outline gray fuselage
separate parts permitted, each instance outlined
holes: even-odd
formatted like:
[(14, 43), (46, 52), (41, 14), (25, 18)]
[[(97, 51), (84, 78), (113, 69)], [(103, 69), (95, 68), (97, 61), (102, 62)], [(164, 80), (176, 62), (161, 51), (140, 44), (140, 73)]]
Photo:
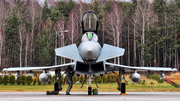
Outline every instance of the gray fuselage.
[(85, 34), (87, 33), (84, 34), (82, 38), (82, 42), (79, 46), (78, 48), (80, 56), (84, 59), (83, 60), (89, 61), (96, 60), (100, 54), (101, 52), (101, 47), (99, 43), (97, 42), (98, 40), (97, 35), (95, 33), (91, 32), (88, 33), (93, 33), (93, 36), (91, 38), (87, 38), (89, 37)]

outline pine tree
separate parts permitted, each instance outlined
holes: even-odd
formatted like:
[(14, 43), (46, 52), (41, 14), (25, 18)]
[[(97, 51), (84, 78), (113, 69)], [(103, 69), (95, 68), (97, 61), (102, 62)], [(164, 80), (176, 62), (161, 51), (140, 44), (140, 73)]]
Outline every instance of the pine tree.
[(52, 65), (54, 58), (54, 34), (52, 34), (51, 27), (52, 29), (52, 25), (50, 20), (46, 20), (48, 21), (46, 22), (44, 27), (41, 33), (38, 34), (35, 40), (36, 45), (35, 46), (35, 56), (36, 56), (34, 60), (35, 60), (34, 63), (35, 65), (40, 66), (45, 66)]
[(13, 75), (11, 75), (9, 81), (10, 84), (13, 85), (15, 84), (15, 76)]
[(6, 50), (7, 53), (6, 53), (11, 60), (11, 65), (15, 65), (14, 64), (15, 59), (14, 59), (16, 54), (15, 53), (15, 49), (16, 45), (15, 47), (15, 42), (17, 39), (18, 31), (18, 27), (21, 22), (21, 21), (17, 15), (16, 12), (17, 14), (17, 8), (13, 8), (13, 12), (12, 17), (11, 15), (8, 19), (8, 24), (6, 25), (8, 25), (5, 31), (6, 35), (6, 48), (7, 52)]
[(22, 77), (22, 83), (24, 86), (27, 82), (27, 77), (24, 75), (22, 75), (21, 79)]
[(27, 78), (27, 84), (30, 85), (33, 81), (33, 79), (31, 75), (28, 75)]
[(19, 86), (22, 82), (22, 76), (21, 75), (17, 77), (17, 80), (16, 82)]
[(44, 6), (42, 8), (42, 19), (44, 23), (50, 15), (51, 14), (51, 10), (48, 6), (48, 1), (46, 0), (44, 2)]
[(1, 74), (0, 76), (0, 84), (4, 83), (3, 82), (3, 78)]
[[(154, 0), (153, 4), (153, 8), (154, 12), (158, 15), (158, 25), (157, 32), (158, 36), (156, 37), (158, 41), (154, 43), (157, 43), (156, 48), (155, 50), (154, 48), (154, 52), (158, 54), (156, 55), (154, 55), (154, 60), (157, 61), (157, 66), (161, 66), (164, 65), (160, 63), (163, 63), (160, 56), (166, 56), (164, 55), (159, 55), (161, 54), (160, 51), (161, 49), (162, 51), (165, 45), (163, 44), (165, 44), (164, 40), (165, 32), (165, 15), (167, 14), (166, 11), (167, 7), (166, 9), (166, 0)], [(156, 57), (157, 55), (157, 59)]]
[(127, 42), (126, 47), (126, 52), (127, 50), (126, 54), (127, 53), (125, 57), (126, 57), (126, 62), (127, 60), (126, 64), (128, 65), (132, 64), (131, 63), (130, 59), (131, 61), (130, 50), (132, 50), (132, 48), (130, 46), (130, 40), (132, 40), (130, 36), (132, 35), (131, 30), (132, 27), (133, 29), (131, 22), (134, 11), (133, 9), (132, 11), (132, 7), (133, 5), (131, 3), (127, 2), (120, 2), (119, 5), (121, 6), (124, 13), (123, 13), (125, 18), (125, 22), (123, 24), (123, 29), (128, 29), (123, 31), (125, 32), (122, 33), (127, 34), (124, 36), (128, 37), (125, 39), (127, 40), (126, 44)]
[(76, 3), (72, 0), (69, 0), (68, 2), (61, 0), (63, 1), (59, 1), (58, 4), (57, 8), (51, 12), (51, 15), (50, 16), (53, 26), (56, 22), (57, 21), (62, 17), (64, 16), (67, 21), (69, 16), (70, 11), (74, 8), (75, 4)]
[(9, 83), (9, 76), (7, 75), (5, 75), (3, 79), (3, 84), (6, 85)]

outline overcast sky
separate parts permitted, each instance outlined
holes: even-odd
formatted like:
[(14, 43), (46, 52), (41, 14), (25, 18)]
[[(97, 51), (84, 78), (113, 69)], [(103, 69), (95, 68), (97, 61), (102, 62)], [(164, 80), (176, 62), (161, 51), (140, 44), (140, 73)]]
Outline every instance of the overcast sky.
[[(84, 2), (90, 3), (92, 0), (81, 0)], [(39, 0), (39, 3), (42, 4), (43, 4), (45, 0)], [(130, 0), (120, 0), (123, 1), (132, 1)], [(80, 1), (78, 0), (73, 0), (76, 1)]]

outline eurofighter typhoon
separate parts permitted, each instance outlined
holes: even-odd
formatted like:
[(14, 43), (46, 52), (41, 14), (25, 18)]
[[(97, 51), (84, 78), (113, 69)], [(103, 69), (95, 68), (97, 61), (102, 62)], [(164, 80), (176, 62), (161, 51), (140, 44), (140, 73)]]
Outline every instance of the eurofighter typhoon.
[[(50, 80), (47, 71), (54, 70), (57, 78), (58, 75), (59, 77), (59, 83), (58, 85), (54, 85), (56, 89), (55, 90), (61, 91), (62, 89), (62, 84), (61, 75), (62, 77), (61, 71), (65, 71), (69, 68), (70, 68), (78, 75), (85, 75), (85, 79), (84, 82), (86, 82), (86, 76), (89, 75), (89, 80), (88, 95), (91, 95), (92, 91), (91, 84), (91, 76), (95, 77), (96, 75), (100, 75), (107, 74), (107, 72), (111, 72), (115, 73), (115, 71), (119, 71), (118, 77), (119, 77), (118, 81), (118, 85), (117, 89), (122, 93), (125, 93), (125, 84), (120, 82), (124, 79), (124, 75), (127, 71), (131, 71), (135, 72), (131, 75), (131, 80), (134, 84), (140, 81), (141, 77), (138, 71), (160, 71), (160, 74), (161, 78), (164, 78), (164, 73), (162, 72), (169, 71), (175, 72), (178, 70), (174, 68), (173, 69), (168, 67), (167, 68), (163, 67), (134, 67), (116, 64), (110, 63), (106, 61), (106, 60), (121, 56), (124, 54), (125, 49), (106, 44), (104, 44), (101, 48), (101, 46), (98, 42), (98, 36), (96, 35), (98, 27), (99, 19), (96, 13), (92, 11), (88, 11), (83, 14), (82, 19), (82, 30), (83, 32), (82, 41), (78, 47), (74, 44), (63, 47), (57, 48), (55, 50), (56, 55), (70, 59), (74, 60), (73, 61), (72, 63), (69, 63), (58, 65), (42, 67), (25, 67), (19, 68), (21, 67), (16, 67), (4, 68), (3, 70), (4, 72), (13, 71), (18, 71), (16, 72), (23, 71), (37, 71), (42, 70), (43, 72), (44, 73), (40, 74), (39, 79), (41, 82), (46, 83)], [(95, 81), (96, 85), (98, 84)]]

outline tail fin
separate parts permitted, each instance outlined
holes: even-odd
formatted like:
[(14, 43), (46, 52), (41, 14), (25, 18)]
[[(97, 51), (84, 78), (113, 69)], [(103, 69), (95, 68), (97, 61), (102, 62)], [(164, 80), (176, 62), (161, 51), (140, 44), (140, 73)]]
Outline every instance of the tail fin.
[(124, 55), (124, 53), (125, 49), (121, 48), (106, 44), (104, 44), (103, 49), (102, 47), (101, 53), (96, 62), (104, 61), (105, 60), (120, 56)]

